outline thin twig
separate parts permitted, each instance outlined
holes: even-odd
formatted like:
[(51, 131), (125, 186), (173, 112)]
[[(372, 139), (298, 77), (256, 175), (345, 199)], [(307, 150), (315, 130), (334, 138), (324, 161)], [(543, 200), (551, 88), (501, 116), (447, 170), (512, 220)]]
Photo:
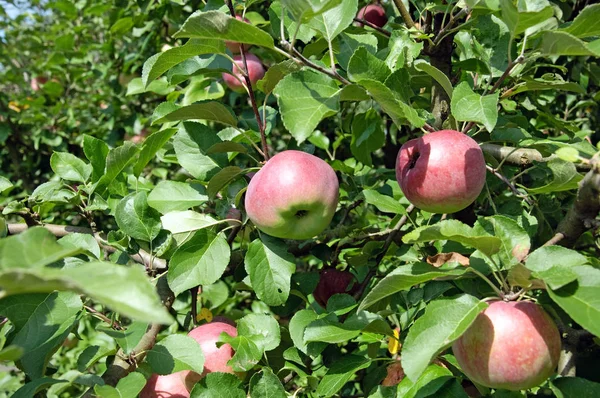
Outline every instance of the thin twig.
[(408, 28), (414, 28), (415, 24), (409, 12), (403, 3), (402, 0), (394, 0), (394, 3), (400, 12), (401, 15), (405, 23)]
[(367, 26), (386, 36), (386, 37), (390, 37), (391, 33), (380, 27), (366, 20), (361, 18), (356, 17), (355, 16), (354, 21)]
[(457, 20), (461, 18), (465, 15), (469, 13), (469, 9), (466, 7), (453, 16), (451, 15), (450, 19), (444, 28), (441, 29), (433, 41), (433, 45), (436, 46), (441, 42), (450, 29), (452, 29)]
[(335, 79), (339, 81), (345, 85), (349, 85), (352, 83), (346, 79), (337, 73), (335, 73), (328, 69), (314, 63), (302, 55), (299, 51), (292, 47), (290, 43), (285, 40), (281, 40), (281, 45), (286, 49), (292, 53), (301, 63), (330, 77)]
[(83, 306), (84, 309), (98, 318), (109, 324), (113, 329), (118, 330), (123, 330), (125, 329), (121, 326), (119, 322), (115, 321), (114, 321), (109, 318), (104, 314), (86, 305)]
[(514, 184), (505, 176), (499, 172), (495, 169), (488, 165), (486, 165), (487, 170), (506, 184), (516, 196), (524, 200), (525, 200), (528, 205), (533, 205), (533, 201), (528, 197), (522, 193), (518, 191), (518, 190)]

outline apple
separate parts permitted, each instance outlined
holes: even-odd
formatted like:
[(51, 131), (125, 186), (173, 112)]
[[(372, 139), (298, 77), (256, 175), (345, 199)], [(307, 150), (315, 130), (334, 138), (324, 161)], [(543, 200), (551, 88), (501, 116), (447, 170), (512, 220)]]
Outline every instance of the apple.
[(465, 134), (452, 130), (441, 130), (408, 141), (401, 147), (396, 160), (396, 178), (406, 198), (414, 205), (423, 210), (434, 213), (453, 213), (463, 209), (471, 204), (480, 193), (485, 183), (486, 171), (486, 166), (482, 151), (477, 142)]
[(38, 76), (31, 79), (30, 84), (31, 89), (35, 92), (39, 91), (43, 85), (47, 83), (48, 79), (42, 76)]
[(223, 332), (233, 337), (237, 336), (237, 328), (228, 323), (217, 321), (212, 322), (199, 326), (190, 331), (188, 335), (197, 341), (200, 345), (205, 359), (203, 372), (201, 375), (195, 372), (185, 371), (184, 380), (187, 387), (190, 391), (197, 382), (207, 374), (213, 372), (217, 372), (234, 373), (233, 369), (226, 363), (234, 356), (233, 348), (228, 344), (224, 344), (218, 348), (216, 343)]
[(511, 390), (524, 390), (537, 386), (549, 378), (556, 370), (561, 348), (561, 339), (557, 326), (543, 309), (535, 303), (527, 301), (514, 302), (494, 301), (480, 314), (469, 328), (452, 346), (454, 354), (465, 375), (472, 381), (487, 387)]
[(385, 13), (385, 9), (381, 5), (377, 4), (370, 4), (360, 9), (357, 15), (357, 18), (365, 20), (379, 27), (383, 27), (387, 22), (388, 19)]
[[(231, 41), (225, 41), (225, 43), (226, 47), (230, 50), (232, 54), (239, 54), (241, 51), (240, 47), (242, 47), (242, 45), (245, 51), (249, 49), (252, 46), (249, 44), (243, 44), (243, 45), (237, 42)], [(243, 18), (239, 15), (236, 15), (236, 19), (247, 23), (251, 23), (250, 22), (247, 18)]]
[(153, 374), (148, 380), (146, 384), (140, 393), (138, 398), (189, 398), (190, 394), (183, 380), (183, 375), (186, 371), (183, 371), (168, 375), (161, 375)]
[[(231, 73), (223, 73), (222, 76), (225, 83), (231, 90), (241, 93), (246, 91), (245, 80), (242, 73), (244, 66), (242, 60), (241, 55), (237, 55), (233, 57), (234, 61), (233, 68)], [(257, 81), (263, 78), (265, 74), (265, 70), (259, 58), (253, 54), (249, 53), (246, 56), (246, 63), (248, 67), (248, 74), (252, 87), (254, 88)]]
[(248, 217), (259, 230), (275, 237), (290, 239), (309, 239), (320, 233), (328, 226), (332, 219), (336, 209), (339, 197), (339, 184), (337, 176), (331, 166), (321, 159), (313, 155), (298, 150), (288, 150), (279, 153), (271, 158), (256, 174), (250, 181), (245, 196), (245, 206)]
[(355, 285), (348, 292), (348, 288), (355, 279), (354, 275), (347, 271), (342, 271), (335, 269), (326, 269), (321, 272), (319, 281), (313, 293), (315, 300), (321, 307), (325, 308), (330, 297), (336, 294), (346, 293), (351, 294), (355, 291), (357, 286)]

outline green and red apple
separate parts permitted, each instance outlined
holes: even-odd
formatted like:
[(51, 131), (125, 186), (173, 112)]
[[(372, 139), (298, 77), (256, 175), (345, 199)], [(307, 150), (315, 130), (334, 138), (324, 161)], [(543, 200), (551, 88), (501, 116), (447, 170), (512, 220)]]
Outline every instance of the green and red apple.
[(345, 293), (352, 294), (356, 289), (356, 285), (350, 287), (355, 280), (354, 275), (348, 271), (343, 271), (335, 269), (327, 269), (322, 271), (321, 270), (319, 281), (313, 293), (315, 300), (321, 307), (325, 308), (329, 299), (332, 295)]
[(140, 393), (138, 398), (189, 398), (190, 394), (184, 382), (184, 377), (187, 372), (183, 371), (167, 375), (159, 375), (155, 374), (151, 375), (146, 384)]
[[(249, 49), (251, 46), (251, 44), (241, 44), (237, 42), (231, 41), (225, 41), (225, 43), (226, 47), (230, 50), (232, 54), (239, 54), (241, 51), (241, 49), (242, 45), (245, 51)], [(239, 15), (236, 15), (235, 19), (242, 21), (246, 23), (250, 23), (250, 22), (247, 18), (243, 18)]]
[[(244, 67), (241, 55), (236, 55), (233, 57), (234, 63), (231, 73), (223, 73), (222, 77), (226, 85), (232, 90), (239, 93), (246, 92), (245, 78), (243, 73)], [(248, 74), (252, 87), (254, 88), (257, 81), (263, 78), (266, 72), (265, 69), (260, 60), (256, 55), (249, 53), (246, 56), (246, 64), (248, 68)]]

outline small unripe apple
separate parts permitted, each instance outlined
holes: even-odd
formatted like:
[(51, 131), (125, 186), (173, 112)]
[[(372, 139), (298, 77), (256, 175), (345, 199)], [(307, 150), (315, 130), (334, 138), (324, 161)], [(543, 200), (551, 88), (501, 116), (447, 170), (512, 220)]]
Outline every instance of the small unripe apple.
[(161, 375), (153, 374), (148, 380), (146, 384), (140, 393), (138, 398), (189, 398), (190, 394), (183, 380), (184, 371), (168, 375)]
[(358, 19), (363, 19), (379, 27), (383, 27), (387, 22), (388, 19), (385, 13), (385, 9), (381, 5), (377, 4), (370, 4), (360, 9), (357, 15)]
[(355, 284), (350, 290), (348, 289), (355, 279), (354, 275), (347, 271), (343, 271), (335, 269), (326, 269), (321, 272), (319, 281), (313, 293), (315, 300), (321, 307), (325, 308), (330, 297), (336, 294), (346, 293), (351, 294), (357, 289)]
[(245, 195), (245, 207), (249, 218), (258, 229), (272, 236), (288, 239), (309, 239), (322, 232), (331, 222), (337, 206), (339, 195), (339, 184), (338, 179), (332, 167), (323, 160), (313, 155), (298, 150), (288, 150), (279, 153), (271, 158), (256, 174), (251, 180)]
[(417, 207), (428, 212), (439, 213), (453, 213), (463, 209), (471, 204), (480, 193), (485, 183), (486, 171), (486, 166), (482, 151), (477, 142), (468, 136), (460, 132), (452, 130), (441, 130), (408, 141), (401, 147), (397, 157), (396, 166), (396, 177), (402, 191), (408, 200)]
[[(241, 44), (237, 42), (231, 41), (225, 41), (225, 43), (226, 47), (230, 50), (232, 54), (239, 54), (242, 50), (239, 48), (243, 46), (244, 50), (248, 50), (251, 46), (251, 44)], [(250, 22), (247, 18), (243, 18), (239, 15), (236, 15), (236, 19), (247, 23), (251, 23)]]
[(184, 379), (186, 385), (190, 391), (197, 382), (208, 373), (217, 372), (234, 373), (233, 369), (226, 363), (234, 356), (233, 348), (228, 344), (224, 344), (217, 348), (217, 342), (222, 332), (234, 337), (238, 336), (236, 327), (224, 322), (213, 322), (202, 325), (195, 328), (188, 333), (188, 336), (196, 340), (200, 345), (205, 359), (203, 372), (201, 375), (194, 372), (186, 371)]
[[(245, 84), (245, 80), (242, 72), (244, 67), (241, 55), (237, 55), (233, 57), (234, 61), (232, 73), (223, 73), (222, 76), (225, 83), (231, 90), (241, 93), (246, 91)], [(263, 78), (265, 74), (265, 70), (259, 58), (253, 54), (249, 53), (246, 56), (246, 62), (248, 69), (248, 74), (252, 87), (254, 88), (257, 81)]]
[(554, 322), (540, 306), (532, 302), (524, 301), (516, 302), (494, 301), (480, 314), (469, 328), (452, 346), (453, 353), (466, 376), (472, 381), (487, 387), (511, 390), (524, 390), (537, 386), (546, 380), (555, 372), (560, 354), (561, 346), (560, 332)]

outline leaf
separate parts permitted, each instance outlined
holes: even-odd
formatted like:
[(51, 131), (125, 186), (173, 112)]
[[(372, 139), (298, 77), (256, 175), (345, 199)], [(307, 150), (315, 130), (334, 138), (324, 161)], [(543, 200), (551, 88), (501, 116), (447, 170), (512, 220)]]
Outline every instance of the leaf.
[(400, 126), (407, 123), (417, 128), (424, 126), (425, 122), (413, 108), (408, 104), (403, 102), (401, 98), (397, 97), (387, 85), (378, 81), (372, 80), (361, 80), (358, 84), (366, 89), (371, 97), (378, 102), (384, 112), (386, 112), (392, 119), (397, 126)]
[(211, 178), (208, 185), (207, 192), (210, 198), (214, 199), (218, 193), (233, 181), (247, 172), (247, 170), (243, 170), (236, 166), (227, 166), (221, 170)]
[(433, 79), (437, 81), (447, 94), (449, 98), (452, 98), (453, 92), (453, 88), (452, 84), (447, 76), (441, 71), (437, 68), (429, 64), (427, 61), (419, 59), (414, 62), (413, 65), (416, 69), (424, 72), (431, 76)]
[(308, 346), (304, 339), (304, 333), (307, 326), (312, 322), (317, 319), (317, 314), (311, 310), (304, 309), (295, 313), (290, 321), (289, 329), (290, 335), (295, 347), (301, 351), (306, 354), (308, 353)]
[(179, 247), (172, 255), (167, 276), (168, 283), (176, 296), (186, 290), (199, 285), (210, 285), (216, 282), (221, 276), (225, 270), (229, 262), (231, 252), (226, 240), (222, 234), (218, 234), (206, 229), (196, 231), (192, 238)]
[(242, 387), (240, 380), (237, 376), (229, 373), (214, 372), (208, 374), (195, 385), (190, 394), (190, 398), (221, 398), (225, 397), (230, 398), (246, 398), (246, 394)]
[(341, 360), (334, 362), (327, 372), (321, 380), (317, 388), (317, 395), (330, 397), (335, 394), (349, 381), (353, 378), (358, 371), (366, 368), (370, 365), (371, 361), (363, 357), (355, 355), (345, 355)]
[(573, 271), (573, 267), (590, 264), (586, 257), (573, 250), (558, 246), (545, 246), (537, 249), (528, 256), (525, 267), (533, 272), (533, 276), (542, 280), (552, 289), (556, 290), (576, 280), (578, 275)]
[(253, 368), (260, 360), (264, 353), (254, 342), (253, 340), (245, 336), (238, 335), (237, 337), (232, 337), (223, 333), (222, 334), (220, 341), (230, 344), (235, 353), (231, 360), (228, 361), (228, 365), (230, 365), (235, 372), (244, 372)]
[(578, 56), (589, 56), (600, 57), (600, 50), (598, 46), (594, 47), (578, 38), (566, 32), (556, 31), (547, 31), (543, 33), (541, 47), (542, 55), (555, 55)]
[(175, 129), (165, 129), (154, 133), (147, 137), (143, 144), (138, 160), (133, 168), (133, 174), (137, 177), (139, 177), (141, 173), (148, 163), (153, 159), (156, 154), (169, 140), (177, 130)]
[(86, 157), (90, 162), (93, 168), (92, 177), (92, 181), (95, 182), (99, 180), (104, 174), (108, 154), (110, 149), (105, 142), (94, 137), (84, 134), (83, 137), (83, 150)]
[(278, 83), (273, 92), (277, 98), (282, 120), (286, 128), (299, 144), (305, 141), (313, 132), (321, 120), (338, 113), (340, 109), (339, 90), (338, 86), (334, 80), (323, 74), (305, 70), (287, 75)]
[(529, 28), (534, 26), (547, 20), (553, 16), (554, 12), (549, 2), (545, 0), (541, 0), (533, 2), (529, 1), (518, 1), (518, 5), (516, 7), (512, 0), (500, 0), (500, 8), (502, 12), (502, 19), (506, 24), (513, 37), (517, 36), (525, 31)]
[(61, 178), (65, 180), (85, 183), (90, 177), (92, 173), (92, 166), (86, 163), (72, 154), (64, 152), (54, 152), (50, 159), (50, 164), (53, 171)]
[(410, 66), (413, 62), (420, 54), (423, 48), (423, 42), (418, 42), (405, 30), (393, 30), (388, 46), (389, 52), (386, 59), (386, 63), (393, 72), (403, 67)]
[(191, 184), (182, 182), (170, 181), (163, 180), (159, 182), (155, 188), (150, 193), (147, 198), (148, 205), (157, 210), (162, 214), (166, 214), (173, 211), (182, 211), (201, 204), (207, 201), (208, 197), (204, 192), (203, 186), (199, 185), (192, 186)]
[(514, 86), (510, 91), (505, 93), (502, 97), (508, 97), (528, 91), (557, 90), (570, 91), (583, 94), (585, 90), (582, 86), (576, 83), (565, 81), (555, 75), (548, 75), (541, 78), (532, 79), (525, 77), (521, 78), (521, 82)]
[(262, 79), (257, 82), (257, 88), (264, 92), (267, 95), (271, 93), (275, 88), (279, 82), (286, 76), (290, 74), (298, 71), (302, 69), (301, 65), (292, 60), (286, 60), (269, 67), (269, 68)]
[(425, 263), (415, 263), (401, 266), (397, 268), (387, 275), (368, 293), (360, 304), (357, 311), (363, 310), (373, 305), (384, 298), (404, 290), (408, 290), (413, 286), (432, 280), (439, 277), (457, 277), (469, 272), (467, 268), (461, 267), (452, 269), (438, 268)]
[(576, 189), (583, 176), (577, 172), (576, 166), (573, 163), (565, 161), (559, 158), (553, 158), (544, 164), (551, 170), (553, 176), (553, 180), (545, 185), (533, 188), (527, 188), (527, 191), (533, 194), (541, 194), (565, 191)]
[(128, 267), (100, 261), (95, 261), (66, 268), (52, 268), (48, 267), (31, 269), (21, 269), (17, 268), (6, 270), (0, 273), (0, 285), (4, 288), (1, 297), (15, 294), (49, 292), (56, 290), (67, 290), (87, 295), (92, 299), (123, 315), (138, 320), (166, 324), (172, 323), (172, 319), (160, 301), (153, 286), (149, 282), (147, 276), (140, 267)]
[(153, 371), (161, 375), (166, 375), (185, 370), (191, 370), (199, 374), (203, 373), (205, 359), (201, 348), (197, 341), (190, 337), (185, 335), (172, 334), (157, 343), (147, 354), (147, 359)]
[(270, 48), (274, 47), (273, 39), (269, 34), (254, 26), (243, 21), (238, 20), (220, 11), (196, 11), (186, 20), (179, 31), (175, 33), (174, 38), (214, 39), (218, 39), (250, 44)]
[(509, 269), (524, 260), (529, 253), (531, 246), (529, 235), (517, 222), (512, 219), (505, 216), (498, 215), (479, 219), (476, 225), (481, 227), (491, 235), (500, 239), (502, 243), (497, 254), (501, 263), (505, 269)]
[(548, 288), (548, 292), (550, 296), (563, 310), (567, 312), (572, 319), (584, 328), (600, 338), (600, 324), (597, 319), (600, 319), (600, 270), (589, 266), (575, 266), (570, 269), (577, 277), (577, 281), (569, 284), (559, 289)]
[(470, 121), (482, 123), (490, 133), (493, 130), (497, 122), (498, 116), (498, 105), (499, 93), (483, 96), (476, 93), (471, 89), (468, 82), (461, 82), (454, 90), (451, 101), (451, 112), (457, 121)]
[(29, 382), (18, 389), (10, 398), (33, 398), (40, 392), (44, 389), (55, 384), (68, 383), (69, 380), (55, 379), (48, 377), (44, 377)]
[(207, 152), (216, 143), (222, 142), (220, 138), (208, 127), (199, 123), (194, 123), (188, 122), (182, 124), (174, 138), (173, 145), (178, 161), (192, 176), (202, 181), (208, 180), (218, 172), (219, 170), (227, 165), (227, 158), (226, 154), (216, 154), (208, 155)]
[(185, 106), (171, 109), (171, 111), (158, 115), (153, 115), (152, 125), (160, 124), (168, 122), (173, 122), (191, 120), (205, 120), (218, 122), (227, 125), (235, 127), (237, 126), (237, 119), (234, 113), (228, 106), (216, 101), (204, 101)]
[(367, 189), (363, 191), (363, 194), (367, 203), (373, 205), (380, 211), (385, 213), (402, 214), (406, 214), (406, 210), (398, 201), (391, 197), (380, 193), (374, 190)]
[(128, 166), (135, 160), (135, 156), (139, 150), (134, 143), (127, 141), (122, 146), (109, 150), (106, 160), (106, 168), (103, 175), (99, 180), (94, 191), (102, 196), (106, 190), (125, 169)]
[(452, 297), (444, 297), (430, 302), (422, 316), (418, 318), (410, 329), (402, 347), (402, 366), (407, 376), (413, 381), (417, 381), (431, 362), (441, 351), (449, 346), (465, 332), (480, 312), (486, 308), (487, 304), (472, 296), (465, 294)]
[(363, 47), (371, 54), (375, 54), (377, 50), (378, 41), (376, 36), (372, 34), (352, 34), (344, 32), (339, 35), (338, 41), (340, 48), (336, 57), (339, 64), (344, 70), (348, 70), (348, 65), (352, 56), (359, 47)]
[(238, 335), (247, 337), (253, 341), (261, 351), (270, 351), (275, 349), (279, 346), (281, 341), (279, 324), (277, 322), (274, 317), (264, 314), (247, 314), (237, 322)]
[(320, 32), (325, 40), (329, 43), (349, 26), (351, 25), (358, 10), (358, 0), (344, 0), (334, 7), (329, 9), (321, 14), (310, 19), (308, 26)]
[(281, 0), (282, 5), (293, 15), (295, 20), (301, 22), (305, 22), (327, 11), (341, 3), (343, 0)]
[(12, 189), (14, 186), (8, 179), (2, 176), (0, 176), (0, 194), (5, 195), (9, 193)]
[(383, 83), (391, 73), (389, 68), (384, 61), (379, 59), (368, 51), (365, 47), (361, 46), (355, 51), (350, 59), (348, 66), (348, 78), (352, 81), (358, 83), (362, 80), (373, 80)]
[(476, 230), (456, 220), (444, 220), (433, 225), (420, 227), (405, 235), (402, 240), (406, 243), (428, 242), (434, 240), (449, 240), (457, 242), (469, 247), (472, 247), (488, 255), (496, 254), (500, 249), (502, 244), (501, 239), (491, 235), (484, 231)]
[(426, 262), (432, 265), (437, 268), (438, 268), (447, 263), (458, 263), (464, 266), (469, 266), (470, 262), (469, 258), (462, 255), (462, 254), (455, 252), (449, 253), (439, 253), (433, 256), (427, 256)]
[(406, 377), (401, 381), (397, 388), (397, 397), (410, 398), (436, 396), (438, 396), (437, 392), (449, 379), (453, 378), (452, 372), (445, 368), (435, 364), (428, 366), (419, 379), (414, 383), (410, 378)]
[(278, 377), (273, 372), (269, 367), (263, 367), (261, 372), (253, 375), (250, 382), (249, 394), (250, 398), (263, 398), (267, 397), (272, 398), (287, 398), (286, 392)]
[(89, 234), (79, 233), (73, 232), (61, 238), (57, 241), (60, 245), (67, 248), (78, 249), (78, 250), (85, 251), (97, 259), (100, 259), (101, 253), (100, 246), (93, 235)]
[(255, 239), (249, 246), (244, 260), (246, 272), (248, 273), (252, 287), (258, 298), (270, 306), (284, 305), (287, 300), (290, 291), (291, 277), (296, 268), (293, 256), (287, 252), (287, 247), (282, 241), (263, 234), (260, 239)]
[(140, 372), (133, 372), (118, 381), (116, 388), (109, 385), (94, 385), (94, 391), (96, 396), (104, 398), (124, 398), (138, 396), (146, 383), (145, 377)]
[(98, 326), (96, 330), (100, 331), (113, 338), (116, 343), (123, 351), (125, 355), (130, 355), (134, 350), (137, 345), (141, 341), (148, 329), (150, 323), (146, 322), (134, 321), (129, 324), (125, 330), (115, 330), (107, 326)]
[(147, 60), (144, 64), (142, 72), (142, 82), (145, 88), (148, 84), (156, 79), (173, 67), (188, 59), (199, 55), (217, 53), (225, 53), (225, 42), (221, 40), (211, 39), (206, 39), (202, 40), (196, 39), (191, 39), (181, 47), (174, 47), (163, 52), (154, 55)]
[(22, 348), (24, 352), (18, 363), (25, 373), (32, 379), (37, 379), (43, 377), (47, 364), (54, 353), (63, 342), (74, 326), (78, 315), (82, 308), (82, 301), (77, 294), (69, 292), (55, 292), (48, 295), (35, 309), (20, 329), (15, 331), (11, 344)]
[(369, 166), (372, 166), (371, 154), (382, 147), (385, 142), (385, 134), (382, 128), (382, 120), (377, 111), (373, 109), (369, 109), (366, 113), (360, 113), (355, 115), (352, 122), (352, 139), (350, 148), (353, 155), (362, 163)]
[(571, 397), (586, 398), (594, 398), (600, 395), (600, 383), (594, 382), (583, 378), (573, 377), (559, 377), (551, 381), (551, 390), (555, 393), (557, 398), (567, 398)]
[(192, 211), (173, 211), (175, 212), (170, 212), (161, 217), (161, 221), (164, 229), (170, 231), (171, 233), (176, 234), (195, 231), (201, 229), (213, 226), (223, 222), (215, 219), (209, 215)]
[(136, 239), (141, 240), (146, 242), (150, 242), (157, 237), (161, 229), (160, 214), (148, 205), (147, 196), (146, 192), (140, 190), (137, 194), (133, 193), (122, 199), (118, 204), (115, 213), (115, 219), (120, 229), (128, 235)]
[(307, 325), (304, 331), (304, 340), (306, 343), (315, 342), (322, 342), (332, 344), (342, 343), (353, 339), (360, 334), (361, 329), (359, 328), (342, 324), (336, 321), (334, 317), (333, 319), (326, 318), (328, 319), (317, 319)]
[(569, 26), (562, 30), (578, 38), (586, 38), (600, 35), (600, 27), (598, 23), (600, 19), (600, 4), (593, 4), (595, 5), (590, 5), (582, 9)]
[(171, 86), (170, 86), (166, 78), (162, 78), (157, 80), (151, 81), (146, 87), (141, 78), (134, 78), (128, 83), (127, 88), (126, 96), (131, 96), (146, 93), (154, 93), (160, 96), (166, 96), (175, 89)]

